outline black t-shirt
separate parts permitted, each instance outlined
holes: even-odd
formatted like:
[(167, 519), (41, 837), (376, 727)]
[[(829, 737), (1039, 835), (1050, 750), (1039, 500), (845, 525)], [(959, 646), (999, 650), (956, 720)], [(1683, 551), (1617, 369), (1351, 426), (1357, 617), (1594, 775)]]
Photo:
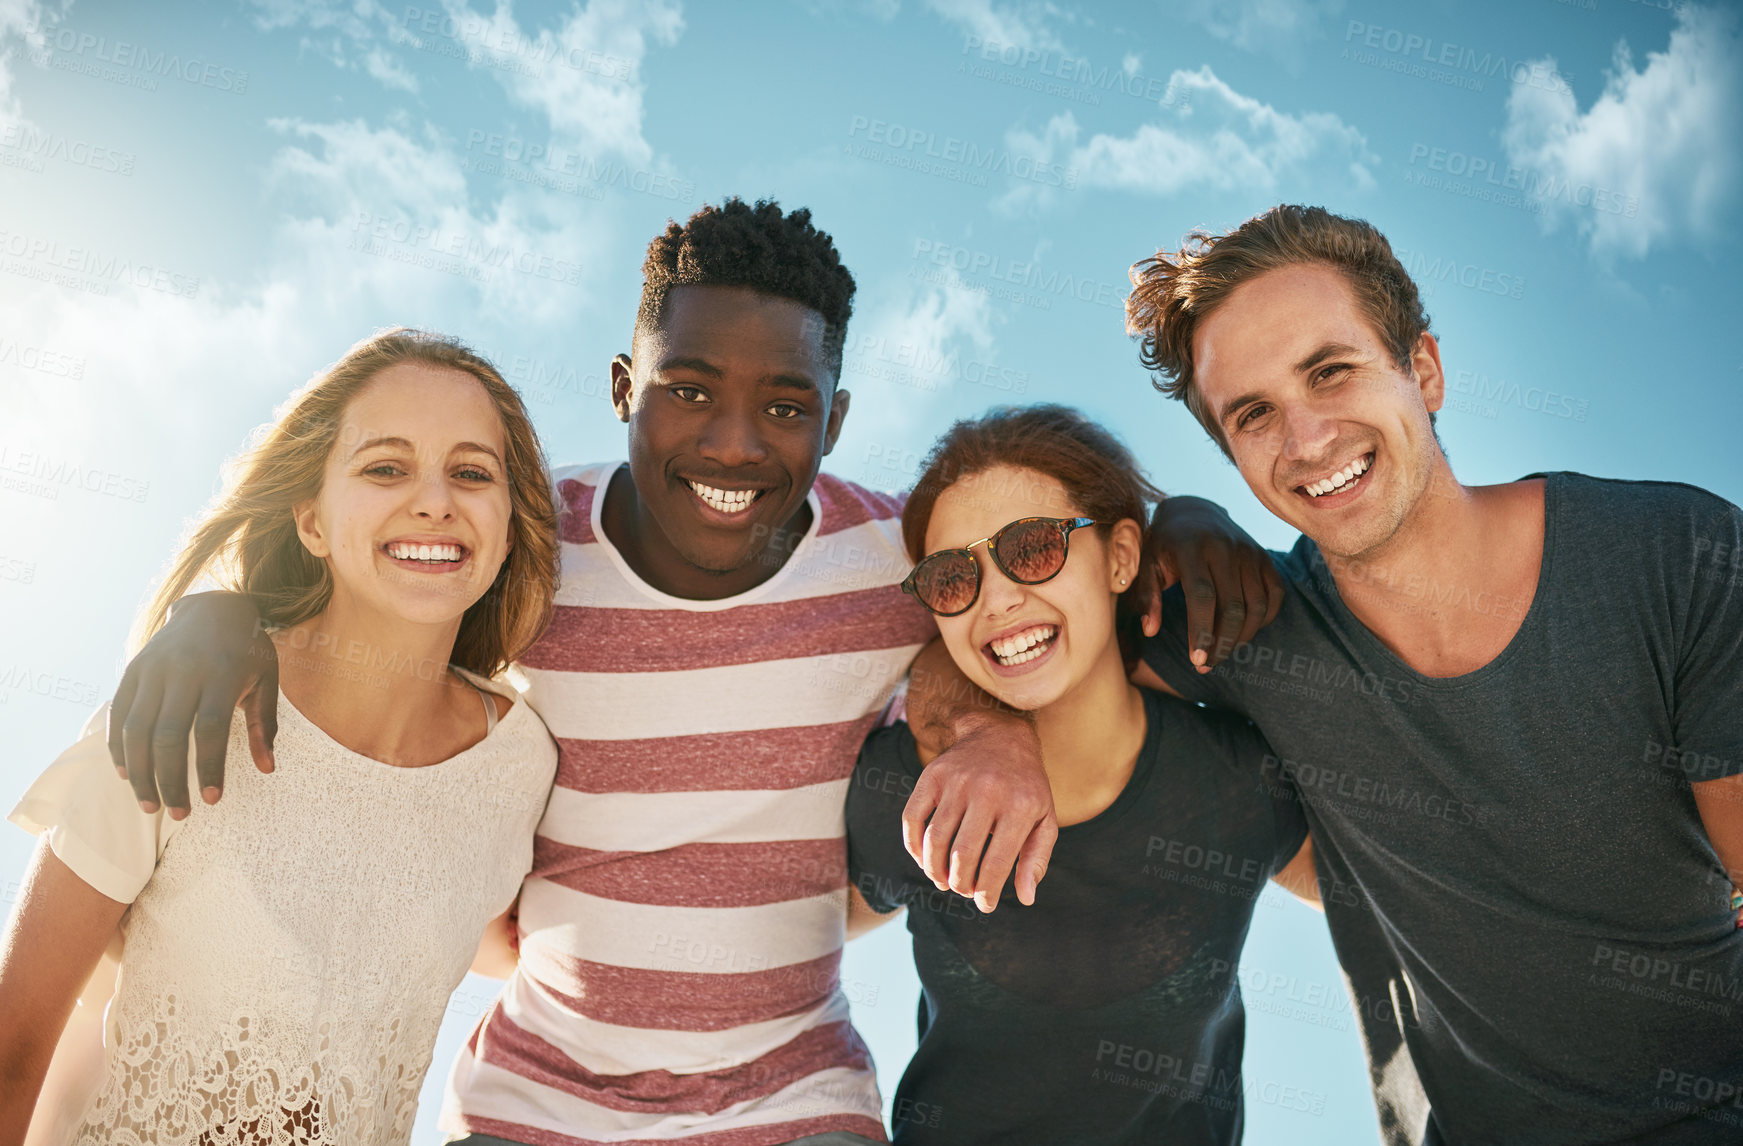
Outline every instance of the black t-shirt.
[[(1288, 595), (1277, 620), (1208, 676), (1186, 663), (1183, 605), (1177, 593), (1165, 600), (1163, 632), (1145, 646), (1146, 661), (1186, 698), (1249, 715), (1277, 751), (1269, 771), (1293, 779), (1312, 827), (1328, 922), (1362, 1025), (1383, 1133), (1390, 1143), (1731, 1143), (1743, 1141), (1743, 937), (1729, 908), (1730, 887), (1694, 805), (1690, 784), (1743, 771), (1743, 511), (1692, 486), (1547, 474), (1544, 545), (1538, 587), (1531, 602), (1508, 602), (1482, 586), (1425, 581), (1402, 586), (1429, 608), (1524, 612), (1517, 634), (1491, 663), (1458, 678), (1426, 678), (1393, 655), (1347, 609), (1316, 546), (1305, 538), (1276, 558)], [(1352, 567), (1355, 583), (1381, 573)]]
[(921, 767), (906, 724), (874, 731), (861, 752), (847, 801), (851, 879), (870, 904), (882, 912), (906, 906), (922, 995), (919, 1046), (898, 1087), (891, 1122), (900, 1146), (989, 1143), (1224, 1144), (1238, 1141), (1242, 1120), (1241, 1060), (1245, 1019), (1236, 972), (1256, 898), (1270, 875), (1292, 859), (1305, 836), (1305, 823), (1288, 783), (1266, 785), (1260, 770), (1267, 746), (1247, 721), (1146, 691), (1146, 735), (1128, 784), (1110, 806), (1091, 820), (1063, 828), (1033, 907), (1022, 907), (1008, 886), (996, 912), (983, 916), (969, 900), (934, 888), (902, 846), (901, 815)]

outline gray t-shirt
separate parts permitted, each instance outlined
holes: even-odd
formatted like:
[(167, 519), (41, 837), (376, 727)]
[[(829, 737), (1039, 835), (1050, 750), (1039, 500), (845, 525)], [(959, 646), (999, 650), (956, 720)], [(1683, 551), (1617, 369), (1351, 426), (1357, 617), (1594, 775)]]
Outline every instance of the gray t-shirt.
[(1743, 773), (1743, 511), (1695, 487), (1546, 474), (1545, 545), (1537, 591), (1527, 610), (1479, 585), (1405, 585), (1427, 607), (1524, 611), (1517, 634), (1492, 662), (1462, 677), (1425, 678), (1392, 654), (1347, 609), (1316, 546), (1306, 538), (1275, 558), (1288, 592), (1278, 619), (1215, 671), (1201, 677), (1184, 659), (1184, 610), (1176, 590), (1166, 602), (1164, 631), (1144, 647), (1147, 663), (1187, 698), (1249, 715), (1275, 749), (1270, 768), (1294, 781), (1312, 829), (1329, 926), (1362, 1026), (1383, 1134), (1389, 1143), (1727, 1143), (1743, 1140), (1743, 937), (1729, 908), (1730, 884), (1704, 831), (1689, 783)]

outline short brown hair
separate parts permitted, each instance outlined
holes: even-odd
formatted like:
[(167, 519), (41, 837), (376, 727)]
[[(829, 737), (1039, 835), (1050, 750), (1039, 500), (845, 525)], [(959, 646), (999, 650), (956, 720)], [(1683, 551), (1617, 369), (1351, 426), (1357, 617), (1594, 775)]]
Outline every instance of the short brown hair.
[(1345, 274), (1363, 311), (1401, 370), (1409, 370), (1411, 354), (1431, 323), (1416, 286), (1381, 232), (1363, 220), (1339, 216), (1319, 207), (1278, 205), (1220, 237), (1198, 229), (1185, 237), (1178, 252), (1163, 251), (1134, 265), (1129, 275), (1135, 287), (1126, 302), (1127, 333), (1141, 337), (1140, 359), (1146, 367), (1164, 376), (1153, 384), (1167, 396), (1182, 400), (1227, 456), (1230, 448), (1213, 414), (1205, 406), (1195, 378), (1192, 346), (1197, 326), (1239, 286), (1271, 270), (1299, 264), (1324, 264)]
[[(1074, 408), (1056, 404), (996, 407), (978, 418), (956, 421), (933, 446), (902, 511), (902, 537), (911, 560), (918, 562), (924, 554), (925, 535), (938, 497), (956, 483), (1000, 465), (1032, 470), (1056, 478), (1081, 513), (1098, 521), (1097, 531), (1106, 538), (1113, 524), (1129, 517), (1144, 529), (1150, 507), (1164, 496), (1145, 476), (1133, 455), (1115, 435)], [(1120, 597), (1115, 619), (1123, 653), (1128, 660), (1135, 656), (1148, 581), (1141, 575)]]
[(346, 407), (378, 373), (400, 362), (450, 368), (469, 374), (482, 385), (503, 421), (507, 478), (512, 513), (509, 530), (512, 545), (491, 587), (463, 613), (450, 664), (489, 678), (500, 672), (539, 637), (551, 615), (558, 574), (556, 512), (543, 451), (520, 397), (489, 362), (456, 339), (425, 331), (396, 327), (362, 341), (288, 400), (276, 420), (232, 466), (228, 486), (193, 530), (136, 627), (135, 645), (140, 645), (165, 623), (171, 605), (203, 578), (250, 596), (268, 627), (290, 627), (324, 611), (334, 587), (328, 564), (307, 552), (296, 531), (293, 506), (319, 495), (329, 454), (338, 441)]

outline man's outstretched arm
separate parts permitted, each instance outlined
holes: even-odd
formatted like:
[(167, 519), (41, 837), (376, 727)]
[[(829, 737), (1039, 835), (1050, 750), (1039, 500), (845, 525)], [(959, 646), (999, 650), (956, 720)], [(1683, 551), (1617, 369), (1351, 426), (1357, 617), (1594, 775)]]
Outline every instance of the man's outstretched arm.
[(1039, 742), (1028, 716), (1002, 705), (963, 675), (940, 639), (934, 638), (919, 654), (910, 669), (907, 715), (924, 768), (902, 815), (906, 849), (936, 886), (972, 897), (982, 912), (992, 912), (1013, 869), (1018, 900), (1030, 906), (1045, 871), (1057, 833), (1050, 786), (1041, 763)]
[(191, 733), (195, 743), (196, 773), (205, 803), (216, 803), (222, 791), (232, 711), (241, 703), (246, 715), (251, 753), (261, 772), (273, 771), (272, 745), (276, 735), (277, 655), (250, 597), (240, 593), (212, 592), (186, 596), (173, 607), (168, 621), (129, 664), (116, 691), (109, 716), (108, 745), (116, 769), (131, 784), (144, 812), (156, 812), (160, 801), (174, 820), (188, 815), (188, 742)]

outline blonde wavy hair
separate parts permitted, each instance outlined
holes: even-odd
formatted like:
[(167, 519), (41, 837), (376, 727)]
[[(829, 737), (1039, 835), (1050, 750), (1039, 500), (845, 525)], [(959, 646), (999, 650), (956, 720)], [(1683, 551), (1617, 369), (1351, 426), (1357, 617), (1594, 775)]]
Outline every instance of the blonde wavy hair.
[(249, 448), (227, 467), (226, 488), (191, 529), (167, 575), (137, 620), (133, 640), (135, 651), (166, 623), (171, 606), (201, 580), (250, 596), (268, 627), (292, 626), (324, 611), (334, 589), (328, 565), (305, 549), (297, 534), (292, 507), (320, 495), (325, 467), (351, 400), (380, 372), (401, 362), (449, 368), (468, 374), (482, 384), (503, 422), (511, 509), (509, 552), (490, 588), (463, 613), (450, 664), (489, 678), (496, 675), (536, 640), (549, 621), (558, 575), (556, 513), (544, 454), (520, 396), (488, 361), (456, 339), (423, 330), (396, 327), (361, 341), (289, 399)]

